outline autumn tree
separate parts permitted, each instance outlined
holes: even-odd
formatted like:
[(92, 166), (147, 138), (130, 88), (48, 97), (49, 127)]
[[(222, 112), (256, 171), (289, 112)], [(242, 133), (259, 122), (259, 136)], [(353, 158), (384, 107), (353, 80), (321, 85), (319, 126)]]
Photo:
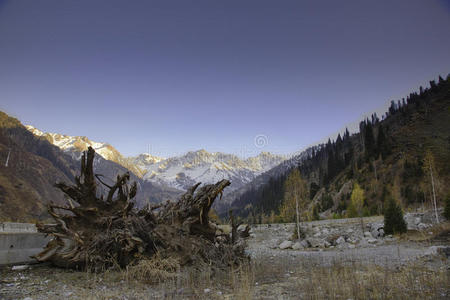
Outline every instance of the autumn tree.
[(355, 182), (351, 196), (351, 204), (356, 211), (358, 216), (359, 217), (361, 222), (362, 230), (364, 233), (364, 226), (362, 216), (363, 216), (364, 196), (364, 192), (357, 182), (356, 184)]
[(308, 189), (306, 181), (302, 177), (300, 173), (299, 169), (295, 168), (288, 176), (285, 182), (284, 189), (284, 197), (283, 204), (281, 210), (281, 217), (286, 221), (292, 221), (296, 218), (297, 235), (300, 240), (300, 210), (304, 209), (307, 203), (308, 197)]
[(435, 213), (435, 215), (437, 223), (439, 223), (439, 219), (437, 211), (437, 204), (435, 187), (436, 177), (434, 158), (433, 153), (429, 150), (427, 150), (424, 159), (423, 164), (423, 168), (424, 172), (426, 175), (427, 180), (429, 180), (429, 184), (432, 196), (433, 205)]

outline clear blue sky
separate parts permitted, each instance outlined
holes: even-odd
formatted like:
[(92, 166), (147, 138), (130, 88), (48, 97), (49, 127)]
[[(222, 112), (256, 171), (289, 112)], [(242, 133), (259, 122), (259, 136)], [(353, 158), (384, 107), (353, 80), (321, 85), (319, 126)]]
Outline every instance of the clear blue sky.
[[(179, 1), (84, 1), (78, 0), (0, 1), (0, 109), (45, 131), (87, 136), (93, 140), (109, 142), (125, 155), (133, 155), (147, 151), (149, 144), (153, 154), (167, 156), (201, 148), (246, 155), (262, 150), (280, 153), (290, 153), (330, 136), (367, 113), (384, 108), (389, 100), (400, 98), (439, 75), (450, 73), (450, 1), (437, 0), (369, 1), (277, 1), (273, 0)], [(254, 147), (254, 137), (260, 134), (268, 136), (268, 144), (262, 148)]]

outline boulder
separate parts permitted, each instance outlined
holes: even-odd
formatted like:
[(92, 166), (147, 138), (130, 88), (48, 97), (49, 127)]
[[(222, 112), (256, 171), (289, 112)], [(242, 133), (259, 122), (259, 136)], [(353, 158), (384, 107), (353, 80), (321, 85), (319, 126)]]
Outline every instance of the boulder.
[(304, 247), (302, 248), (306, 248), (310, 247), (310, 245), (306, 239), (303, 240), (299, 243)]
[(341, 236), (337, 239), (336, 240), (336, 244), (338, 245), (344, 243), (345, 243), (345, 238)]
[(424, 253), (424, 256), (428, 256), (441, 255), (448, 258), (450, 255), (450, 248), (449, 246), (445, 246), (440, 245), (436, 246), (432, 246), (427, 249)]
[(427, 225), (423, 223), (419, 223), (417, 226), (418, 230), (425, 230), (428, 226)]
[(369, 238), (373, 236), (372, 235), (370, 232), (366, 231), (365, 233), (364, 231), (364, 237), (365, 237)]
[(304, 247), (301, 242), (297, 242), (299, 241), (295, 242), (292, 246), (292, 249), (296, 250), (300, 250), (304, 249)]
[(382, 223), (373, 223), (370, 228), (371, 230), (371, 236), (374, 238), (379, 238), (384, 236), (384, 224)]
[(311, 247), (316, 248), (325, 247), (326, 243), (325, 244), (325, 240), (319, 238), (315, 238), (313, 237), (311, 238), (306, 239), (311, 246)]
[(291, 248), (293, 244), (291, 241), (286, 241), (288, 240), (284, 241), (279, 245), (280, 250), (281, 248), (282, 250)]

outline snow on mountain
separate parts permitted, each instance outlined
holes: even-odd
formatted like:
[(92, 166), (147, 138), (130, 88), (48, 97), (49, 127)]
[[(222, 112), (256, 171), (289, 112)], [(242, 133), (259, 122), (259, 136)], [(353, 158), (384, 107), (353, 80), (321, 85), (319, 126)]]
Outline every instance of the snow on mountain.
[(43, 137), (66, 152), (72, 155), (75, 159), (79, 160), (82, 152), (90, 146), (94, 148), (97, 153), (105, 159), (116, 163), (126, 168), (144, 180), (173, 188), (185, 190), (198, 182), (205, 184), (216, 182), (223, 179), (231, 180), (231, 186), (226, 190), (229, 192), (242, 187), (253, 180), (259, 175), (278, 165), (286, 159), (286, 157), (265, 152), (253, 157), (242, 159), (235, 155), (217, 152), (211, 153), (204, 150), (190, 151), (183, 155), (165, 159), (147, 154), (141, 154), (137, 156), (126, 158), (113, 147), (107, 143), (95, 142), (83, 136), (71, 136), (54, 133), (45, 133), (32, 126), (28, 125), (25, 127), (35, 135)]
[(151, 162), (147, 163), (143, 162), (139, 166), (147, 171), (146, 172), (144, 179), (149, 181), (166, 184), (172, 187), (185, 190), (197, 182), (208, 183), (212, 183), (224, 179), (229, 179), (232, 185), (227, 190), (228, 192), (238, 188), (253, 180), (257, 176), (282, 162), (285, 158), (282, 156), (263, 152), (257, 156), (245, 159), (241, 159), (235, 155), (220, 153), (221, 152), (210, 153), (204, 150), (199, 150), (189, 152), (184, 155), (165, 159), (158, 162)]
[(98, 154), (107, 160), (112, 161), (124, 167), (132, 172), (139, 177), (143, 177), (145, 171), (141, 169), (127, 158), (126, 158), (112, 146), (107, 143), (97, 142), (91, 140), (84, 136), (72, 136), (55, 133), (45, 133), (38, 129), (30, 125), (25, 125), (26, 128), (35, 135), (45, 138), (54, 145), (57, 146), (65, 152), (71, 155), (74, 159), (78, 160), (81, 158), (82, 152), (87, 150), (90, 145), (96, 152)]

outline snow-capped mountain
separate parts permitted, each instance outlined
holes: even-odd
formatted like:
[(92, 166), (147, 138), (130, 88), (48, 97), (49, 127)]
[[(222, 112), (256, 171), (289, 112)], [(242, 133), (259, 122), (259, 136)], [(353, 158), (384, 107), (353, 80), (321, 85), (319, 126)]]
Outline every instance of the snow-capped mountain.
[(145, 169), (146, 173), (144, 179), (149, 181), (166, 184), (172, 187), (184, 190), (198, 182), (207, 183), (212, 183), (224, 179), (229, 179), (232, 185), (227, 190), (228, 192), (232, 190), (237, 189), (251, 181), (257, 176), (282, 162), (285, 158), (284, 156), (276, 155), (267, 152), (263, 152), (257, 156), (245, 159), (241, 159), (235, 155), (217, 152), (211, 153), (203, 150), (189, 152), (184, 155), (165, 159), (158, 162), (141, 155), (136, 158), (131, 158), (140, 168)]
[(105, 159), (116, 163), (126, 168), (144, 180), (179, 189), (185, 190), (197, 182), (201, 182), (205, 184), (216, 182), (223, 179), (229, 179), (232, 183), (227, 192), (238, 189), (254, 179), (259, 175), (278, 165), (286, 159), (286, 157), (265, 152), (253, 157), (242, 159), (235, 155), (217, 152), (211, 153), (204, 150), (190, 151), (183, 155), (164, 159), (144, 153), (134, 157), (125, 157), (113, 147), (106, 143), (92, 141), (84, 136), (72, 136), (55, 133), (45, 133), (32, 126), (28, 125), (25, 127), (36, 136), (44, 137), (50, 142), (79, 160), (81, 156), (81, 152), (86, 150), (89, 146), (93, 147), (97, 153)]
[[(79, 160), (83, 151), (87, 150), (90, 145), (96, 152), (98, 154), (107, 160), (112, 161), (124, 167), (132, 172), (137, 176), (142, 178), (146, 172), (140, 168), (114, 148), (114, 147), (107, 143), (93, 141), (84, 136), (72, 136), (55, 133), (46, 133), (30, 125), (26, 125), (25, 127), (36, 136), (44, 137), (51, 143), (56, 146), (57, 146), (65, 152), (71, 155), (74, 159)], [(161, 159), (154, 157), (155, 161), (159, 161)]]

